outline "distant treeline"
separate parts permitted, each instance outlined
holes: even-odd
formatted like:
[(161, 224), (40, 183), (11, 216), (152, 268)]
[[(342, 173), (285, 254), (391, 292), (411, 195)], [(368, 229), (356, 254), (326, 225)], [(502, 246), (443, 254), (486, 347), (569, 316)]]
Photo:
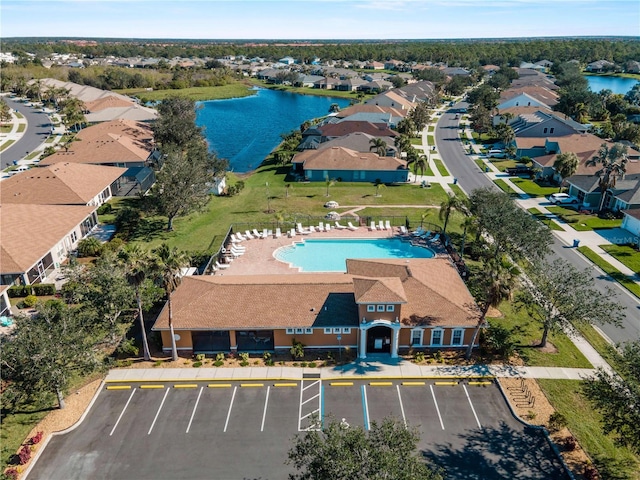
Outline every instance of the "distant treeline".
[(321, 41), (295, 42), (255, 40), (251, 41), (159, 40), (97, 39), (93, 40), (45, 39), (4, 39), (3, 50), (19, 54), (32, 53), (42, 56), (52, 53), (79, 53), (92, 57), (114, 56), (119, 57), (151, 57), (162, 58), (185, 57), (204, 57), (221, 58), (227, 55), (264, 58), (271, 61), (287, 56), (309, 63), (315, 58), (340, 60), (381, 61), (394, 59), (406, 62), (444, 62), (451, 66), (471, 67), (489, 64), (517, 66), (521, 61), (535, 61), (546, 59), (555, 62), (562, 62), (575, 59), (585, 64), (602, 59), (621, 64), (630, 60), (640, 60), (640, 40), (628, 37), (604, 38), (528, 39), (398, 41)]

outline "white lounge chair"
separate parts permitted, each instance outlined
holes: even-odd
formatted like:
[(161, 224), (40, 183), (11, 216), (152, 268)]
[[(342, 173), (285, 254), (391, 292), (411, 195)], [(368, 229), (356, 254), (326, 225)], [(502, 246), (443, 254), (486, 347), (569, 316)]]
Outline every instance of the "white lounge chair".
[(331, 228), (330, 224), (327, 223), (325, 226), (325, 230), (326, 232), (330, 232)]
[(257, 229), (254, 228), (252, 231), (253, 235), (257, 238), (261, 238), (262, 240), (262, 234), (259, 233)]
[(288, 236), (290, 238), (292, 238), (296, 236), (296, 230), (293, 228), (292, 227), (289, 231)]
[(318, 231), (323, 232), (325, 231), (324, 222), (319, 222), (318, 229)]
[(216, 259), (215, 267), (218, 269), (226, 269), (230, 267), (230, 265), (228, 264), (222, 264), (217, 260)]
[(261, 238), (266, 239), (268, 237), (272, 235), (272, 231), (270, 231), (267, 229), (263, 229), (262, 236)]
[(346, 227), (353, 231), (358, 230), (359, 227), (354, 226), (352, 223), (353, 222), (348, 222), (348, 227)]
[(389, 220), (386, 220), (385, 223), (385, 229), (390, 230), (392, 230), (392, 227)]
[(379, 231), (380, 230), (386, 230), (386, 228), (383, 221), (381, 219), (378, 224)]
[(233, 232), (230, 236), (232, 243), (240, 243), (242, 240), (234, 233)]
[(304, 235), (311, 233), (310, 230), (305, 229), (303, 228), (301, 223), (297, 223), (297, 233)]
[(275, 233), (274, 238), (278, 238), (281, 237), (281, 230), (280, 228), (276, 228), (276, 229)]
[(312, 225), (310, 225), (309, 228), (309, 233), (316, 233), (316, 230), (314, 226)]
[(342, 225), (337, 221), (335, 223), (335, 227), (340, 230), (348, 228), (346, 226)]
[(410, 234), (417, 237), (418, 237), (424, 234), (425, 232), (423, 228), (421, 227), (419, 227)]
[(246, 252), (246, 247), (245, 247), (238, 245), (233, 245), (233, 243), (230, 247), (231, 252), (232, 251), (241, 252), (243, 253)]
[(250, 240), (254, 238), (252, 234), (251, 234), (249, 230), (246, 230), (245, 233), (246, 238)]
[(376, 226), (375, 221), (371, 221), (369, 229), (371, 231), (375, 231), (377, 230)]
[(407, 235), (408, 233), (408, 232), (405, 226), (403, 225), (402, 224), (399, 228), (400, 234), (403, 235)]

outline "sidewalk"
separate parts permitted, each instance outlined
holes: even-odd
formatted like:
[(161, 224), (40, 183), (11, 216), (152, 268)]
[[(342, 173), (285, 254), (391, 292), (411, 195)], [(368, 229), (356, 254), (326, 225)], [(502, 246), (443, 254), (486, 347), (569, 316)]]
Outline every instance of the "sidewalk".
[(317, 376), (323, 380), (340, 379), (382, 379), (437, 378), (476, 378), (481, 377), (524, 378), (534, 378), (580, 380), (592, 375), (595, 370), (589, 369), (550, 367), (527, 367), (503, 365), (441, 366), (421, 366), (402, 360), (398, 362), (389, 360), (368, 361), (364, 360), (336, 367), (310, 368), (285, 367), (277, 366), (273, 367), (201, 368), (171, 368), (115, 369), (110, 370), (105, 380), (107, 382), (157, 382), (206, 381), (225, 380), (229, 381), (266, 380), (301, 380), (306, 377)]

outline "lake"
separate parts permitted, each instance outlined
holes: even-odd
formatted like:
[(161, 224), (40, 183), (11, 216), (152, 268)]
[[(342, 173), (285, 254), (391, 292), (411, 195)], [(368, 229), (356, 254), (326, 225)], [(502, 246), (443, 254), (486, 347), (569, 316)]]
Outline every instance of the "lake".
[(638, 80), (629, 78), (610, 76), (589, 75), (585, 75), (590, 88), (593, 92), (597, 93), (604, 89), (608, 89), (617, 94), (625, 94), (632, 89), (634, 85), (638, 82)]
[(342, 109), (350, 104), (349, 99), (298, 94), (266, 89), (258, 89), (256, 95), (232, 99), (197, 102), (196, 123), (204, 128), (204, 134), (211, 148), (219, 157), (228, 159), (231, 171), (244, 173), (256, 169), (269, 154), (281, 141), (280, 135), (299, 128), (304, 121), (328, 115), (331, 103), (337, 103)]

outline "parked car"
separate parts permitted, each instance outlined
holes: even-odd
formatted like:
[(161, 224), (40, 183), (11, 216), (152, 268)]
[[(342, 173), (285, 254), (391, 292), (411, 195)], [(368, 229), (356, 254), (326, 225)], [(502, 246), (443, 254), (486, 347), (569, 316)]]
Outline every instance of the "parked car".
[(523, 175), (527, 175), (531, 176), (534, 173), (532, 169), (526, 165), (522, 164), (518, 164), (514, 167), (510, 167), (505, 170), (508, 175), (513, 176)]
[(578, 204), (579, 200), (575, 197), (569, 195), (565, 193), (554, 193), (549, 196), (549, 201), (554, 204)]
[(486, 155), (490, 158), (506, 158), (506, 154), (503, 150), (497, 149), (491, 149)]

